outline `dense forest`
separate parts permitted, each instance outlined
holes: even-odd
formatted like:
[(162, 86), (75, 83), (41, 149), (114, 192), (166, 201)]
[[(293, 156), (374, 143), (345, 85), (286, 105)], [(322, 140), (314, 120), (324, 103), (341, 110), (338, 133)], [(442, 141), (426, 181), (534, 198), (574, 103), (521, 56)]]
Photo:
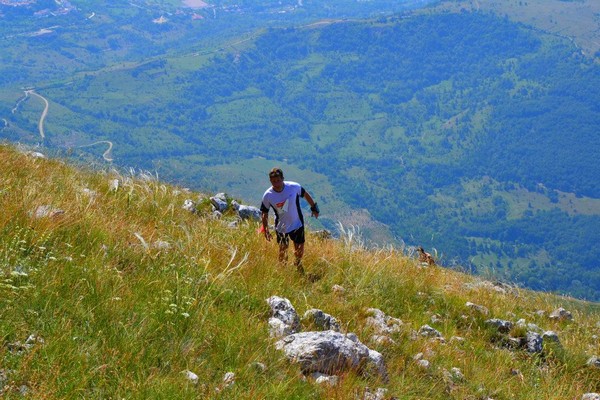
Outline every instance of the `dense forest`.
[[(134, 50), (121, 38), (105, 32), (117, 54), (125, 59), (144, 55), (145, 61), (112, 70), (77, 74), (74, 79), (53, 81), (38, 91), (51, 100), (55, 110), (48, 119), (47, 147), (69, 149), (93, 140), (110, 140), (115, 144), (114, 155), (120, 164), (156, 170), (166, 178), (189, 186), (227, 190), (257, 197), (264, 187), (248, 187), (249, 160), (264, 159), (267, 165), (291, 166), (323, 175), (335, 193), (322, 201), (327, 227), (335, 227), (334, 198), (368, 213), (391, 228), (397, 245), (422, 245), (435, 252), (442, 265), (469, 269), (539, 289), (563, 292), (596, 300), (600, 299), (599, 203), (600, 149), (600, 66), (582, 55), (570, 42), (490, 14), (465, 12), (437, 14), (405, 13), (361, 21), (339, 20), (316, 25), (268, 28), (226, 48), (192, 55), (167, 49), (170, 36), (182, 36), (172, 27), (149, 24), (138, 31), (141, 46)], [(35, 141), (39, 111), (32, 105), (18, 113), (9, 114), (20, 94), (13, 94), (14, 100), (1, 102), (1, 115), (10, 115), (10, 126), (0, 133), (6, 139)], [(57, 36), (38, 41), (38, 50), (64, 44), (65, 37)], [(325, 191), (319, 185), (312, 192)], [(156, 45), (150, 52), (144, 46)]]

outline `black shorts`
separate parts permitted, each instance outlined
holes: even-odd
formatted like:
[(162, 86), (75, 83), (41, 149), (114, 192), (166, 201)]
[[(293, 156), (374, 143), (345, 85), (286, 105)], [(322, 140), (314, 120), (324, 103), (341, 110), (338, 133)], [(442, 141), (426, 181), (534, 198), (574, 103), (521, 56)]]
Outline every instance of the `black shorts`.
[(295, 244), (303, 244), (305, 241), (305, 235), (304, 226), (287, 233), (282, 233), (276, 232), (277, 239), (277, 243), (281, 244), (282, 243), (288, 246), (290, 238)]

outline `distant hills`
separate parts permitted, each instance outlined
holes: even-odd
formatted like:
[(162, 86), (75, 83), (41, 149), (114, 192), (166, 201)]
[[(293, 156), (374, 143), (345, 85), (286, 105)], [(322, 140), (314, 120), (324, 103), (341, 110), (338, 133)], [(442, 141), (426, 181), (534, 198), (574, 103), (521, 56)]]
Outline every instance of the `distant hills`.
[[(574, 10), (593, 10), (591, 2), (530, 2), (519, 8), (513, 1), (497, 7), (494, 2), (447, 2), (413, 11), (407, 9), (423, 4), (382, 2), (360, 3), (323, 3), (319, 6), (294, 3), (239, 3), (237, 8), (213, 3), (211, 7), (191, 11), (161, 2), (148, 7), (81, 5), (48, 34), (39, 36), (22, 35), (42, 28), (38, 20), (23, 16), (2, 33), (10, 45), (4, 55), (0, 116), (6, 121), (0, 135), (8, 141), (39, 142), (38, 123), (43, 105), (32, 96), (11, 112), (23, 98), (22, 86), (33, 87), (50, 102), (44, 147), (100, 164), (107, 146), (82, 147), (102, 140), (111, 142), (114, 164), (155, 170), (166, 179), (197, 188), (224, 190), (256, 203), (267, 184), (264, 172), (274, 165), (281, 165), (289, 178), (306, 184), (321, 200), (324, 226), (335, 231), (338, 220), (345, 226), (359, 225), (366, 241), (407, 247), (421, 245), (436, 254), (440, 263), (486, 274), (538, 289), (556, 291), (596, 300), (600, 298), (599, 234), (600, 219), (599, 160), (600, 70), (594, 55), (594, 37), (563, 30)], [(562, 7), (549, 34), (531, 12), (537, 6), (541, 16), (558, 4)], [(162, 24), (151, 22), (163, 14), (168, 21)], [(192, 13), (200, 13), (205, 19), (192, 19)]]

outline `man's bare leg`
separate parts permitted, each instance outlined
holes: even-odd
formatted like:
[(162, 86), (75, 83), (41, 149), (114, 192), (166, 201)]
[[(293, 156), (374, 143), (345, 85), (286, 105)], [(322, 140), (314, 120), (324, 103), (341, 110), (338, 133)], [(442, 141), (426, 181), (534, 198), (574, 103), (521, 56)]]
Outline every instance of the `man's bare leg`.
[(284, 265), (286, 264), (288, 260), (288, 256), (287, 252), (288, 248), (288, 244), (283, 241), (282, 241), (279, 246), (279, 260), (280, 264)]
[(303, 274), (304, 270), (302, 264), (302, 259), (304, 251), (304, 245), (303, 243), (297, 244), (299, 243), (294, 243), (295, 264), (299, 273)]

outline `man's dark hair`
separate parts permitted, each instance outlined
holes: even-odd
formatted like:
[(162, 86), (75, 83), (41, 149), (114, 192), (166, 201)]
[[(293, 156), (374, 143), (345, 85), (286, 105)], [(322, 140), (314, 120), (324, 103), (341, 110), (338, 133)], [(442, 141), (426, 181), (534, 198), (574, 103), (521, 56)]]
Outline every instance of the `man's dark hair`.
[(281, 169), (277, 167), (274, 168), (273, 167), (269, 173), (269, 178), (280, 177), (283, 179), (283, 173)]

